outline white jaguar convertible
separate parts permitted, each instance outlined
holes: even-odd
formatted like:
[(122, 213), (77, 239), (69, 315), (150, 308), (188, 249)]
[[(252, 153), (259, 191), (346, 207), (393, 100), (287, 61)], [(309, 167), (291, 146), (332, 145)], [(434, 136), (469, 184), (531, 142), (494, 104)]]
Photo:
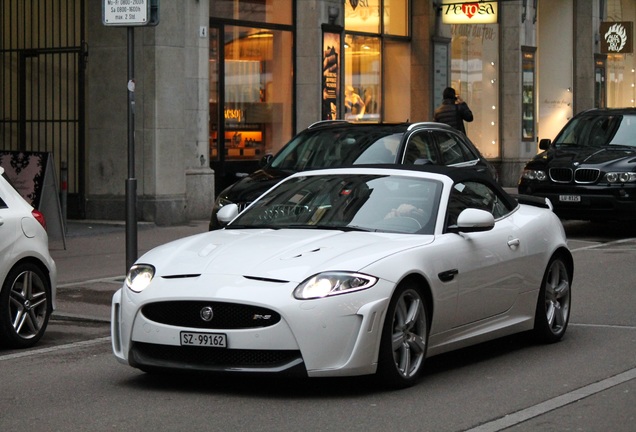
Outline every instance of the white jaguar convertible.
[(475, 169), (423, 166), (419, 167), (373, 166), (313, 171), (295, 174), (280, 182), (239, 214), (235, 204), (227, 205), (217, 213), (225, 228), (181, 239), (153, 249), (138, 259), (128, 273), (125, 284), (113, 297), (111, 329), (114, 354), (121, 362), (145, 371), (183, 370), (228, 373), (297, 373), (311, 377), (375, 374), (392, 387), (407, 387), (417, 382), (427, 357), (517, 332), (529, 332), (545, 343), (561, 340), (569, 322), (573, 261), (561, 222), (551, 210), (550, 201), (510, 196), (488, 176)]

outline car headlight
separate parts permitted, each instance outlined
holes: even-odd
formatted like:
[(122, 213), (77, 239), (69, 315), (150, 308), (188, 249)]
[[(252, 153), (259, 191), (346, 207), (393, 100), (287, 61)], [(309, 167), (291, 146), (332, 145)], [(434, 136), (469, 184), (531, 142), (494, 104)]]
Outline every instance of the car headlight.
[(304, 300), (321, 298), (363, 290), (371, 287), (376, 283), (378, 279), (372, 276), (358, 273), (344, 272), (325, 272), (313, 276), (304, 281), (295, 289), (293, 294), (296, 299)]
[(628, 172), (609, 172), (605, 174), (605, 180), (609, 183), (629, 183), (636, 182), (636, 173)]
[(542, 170), (538, 170), (524, 169), (523, 173), (522, 174), (522, 178), (527, 180), (544, 181), (548, 178), (547, 177), (546, 172)]
[(140, 292), (147, 288), (151, 282), (154, 276), (155, 270), (153, 266), (145, 264), (134, 264), (130, 269), (127, 275), (126, 280), (126, 284), (128, 288), (135, 292)]

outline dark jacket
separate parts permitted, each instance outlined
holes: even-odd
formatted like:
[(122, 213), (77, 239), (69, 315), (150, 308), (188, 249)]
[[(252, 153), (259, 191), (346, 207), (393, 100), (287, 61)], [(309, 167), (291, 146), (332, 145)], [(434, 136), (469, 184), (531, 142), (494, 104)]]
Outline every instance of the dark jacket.
[(444, 123), (464, 133), (465, 131), (463, 121), (472, 122), (473, 120), (473, 113), (465, 102), (457, 103), (452, 99), (444, 99), (441, 105), (435, 109), (434, 116), (434, 120), (437, 122)]

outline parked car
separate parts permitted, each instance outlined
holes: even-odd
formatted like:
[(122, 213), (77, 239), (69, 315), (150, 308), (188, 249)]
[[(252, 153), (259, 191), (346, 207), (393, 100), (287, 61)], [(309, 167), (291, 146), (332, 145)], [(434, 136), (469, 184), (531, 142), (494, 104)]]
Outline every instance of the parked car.
[(385, 165), (318, 170), (293, 174), (276, 185), (239, 214), (237, 204), (226, 205), (217, 216), (228, 226), (163, 245), (141, 256), (129, 271), (124, 285), (113, 296), (111, 330), (113, 351), (119, 362), (147, 371), (179, 370), (230, 373), (295, 373), (312, 377), (376, 374), (387, 384), (398, 388), (413, 385), (423, 372), (425, 358), (517, 332), (529, 331), (544, 343), (562, 339), (569, 322), (573, 261), (562, 225), (545, 200), (522, 205), (505, 192), (490, 176), (478, 171), (430, 165), (408, 166)]
[(548, 139), (541, 139), (539, 146), (543, 151), (526, 164), (518, 184), (519, 193), (549, 198), (557, 215), (564, 219), (593, 220), (636, 220), (636, 109), (626, 108), (624, 109), (594, 109), (582, 112), (571, 119), (563, 128), (552, 142)]
[(12, 348), (24, 348), (32, 346), (38, 342), (46, 330), (50, 316), (55, 306), (56, 284), (57, 277), (56, 266), (49, 253), (45, 219), (40, 212), (31, 207), (11, 185), (2, 167), (0, 168), (0, 345)]
[(274, 156), (266, 156), (261, 163), (263, 167), (227, 188), (218, 195), (213, 208), (209, 226), (211, 230), (220, 228), (216, 214), (221, 207), (230, 203), (236, 203), (240, 209), (244, 208), (265, 191), (282, 179), (293, 173), (305, 170), (355, 165), (381, 163), (410, 164), (423, 164), (428, 163), (453, 166), (466, 166), (488, 171), (496, 179), (497, 175), (494, 166), (485, 159), (474, 145), (465, 135), (446, 125), (432, 122), (391, 124), (352, 123), (344, 121), (322, 121), (314, 124), (297, 135)]

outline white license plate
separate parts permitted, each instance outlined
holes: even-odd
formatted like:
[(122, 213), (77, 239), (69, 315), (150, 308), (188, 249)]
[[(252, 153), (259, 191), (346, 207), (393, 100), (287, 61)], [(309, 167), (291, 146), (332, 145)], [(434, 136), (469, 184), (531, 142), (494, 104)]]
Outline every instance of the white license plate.
[(182, 346), (202, 346), (222, 348), (227, 348), (227, 338), (225, 334), (215, 333), (182, 332), (180, 334), (180, 342)]
[(581, 202), (581, 196), (575, 195), (560, 195), (559, 197), (559, 201), (564, 202)]

